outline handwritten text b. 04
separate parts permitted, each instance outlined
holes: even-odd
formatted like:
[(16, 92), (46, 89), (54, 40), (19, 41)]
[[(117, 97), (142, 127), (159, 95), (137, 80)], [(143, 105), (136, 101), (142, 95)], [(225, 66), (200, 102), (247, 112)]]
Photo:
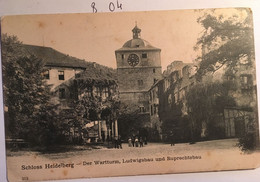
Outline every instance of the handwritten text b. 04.
[[(110, 12), (114, 12), (116, 10), (122, 10), (123, 8), (122, 2), (121, 4), (118, 0), (115, 2), (109, 2), (108, 5), (108, 9)], [(93, 13), (97, 13), (99, 11), (97, 6), (95, 2), (92, 2), (91, 5), (92, 11)]]

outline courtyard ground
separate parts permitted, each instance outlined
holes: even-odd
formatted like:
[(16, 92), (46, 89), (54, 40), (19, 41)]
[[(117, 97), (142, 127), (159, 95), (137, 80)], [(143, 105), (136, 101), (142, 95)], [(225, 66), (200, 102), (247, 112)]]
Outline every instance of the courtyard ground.
[(15, 152), (7, 151), (7, 167), (10, 179), (17, 180), (27, 179), (32, 180), (40, 178), (41, 180), (54, 179), (88, 177), (116, 176), (121, 175), (147, 174), (158, 173), (173, 173), (197, 171), (213, 171), (234, 169), (255, 168), (260, 162), (260, 152), (255, 152), (248, 154), (241, 152), (237, 146), (237, 139), (226, 139), (224, 140), (219, 140), (199, 142), (191, 145), (187, 143), (177, 144), (173, 146), (169, 144), (159, 143), (149, 143), (143, 147), (130, 147), (125, 143), (122, 144), (122, 149), (109, 148), (98, 146), (94, 148), (89, 147), (75, 147), (75, 150), (57, 153), (44, 153), (28, 151), (19, 151)]

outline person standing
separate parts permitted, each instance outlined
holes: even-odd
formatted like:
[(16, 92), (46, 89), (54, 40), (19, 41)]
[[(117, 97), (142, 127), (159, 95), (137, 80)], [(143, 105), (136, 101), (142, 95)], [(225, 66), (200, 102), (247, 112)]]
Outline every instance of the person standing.
[(135, 141), (135, 147), (138, 147), (138, 141), (139, 143), (138, 138), (136, 135), (135, 139), (134, 143)]
[(130, 136), (128, 139), (128, 146), (131, 147), (132, 145), (132, 140)]
[(175, 140), (174, 131), (171, 131), (170, 134), (170, 140), (171, 146), (174, 146), (175, 144)]
[(118, 137), (116, 135), (114, 138), (114, 148), (118, 148)]
[(140, 144), (140, 147), (143, 147), (143, 140), (141, 136), (139, 140)]
[(135, 145), (135, 137), (133, 135), (131, 139), (132, 144), (133, 148)]
[(118, 148), (121, 149), (122, 149), (122, 142), (120, 134), (118, 137), (118, 143), (117, 141), (118, 145)]

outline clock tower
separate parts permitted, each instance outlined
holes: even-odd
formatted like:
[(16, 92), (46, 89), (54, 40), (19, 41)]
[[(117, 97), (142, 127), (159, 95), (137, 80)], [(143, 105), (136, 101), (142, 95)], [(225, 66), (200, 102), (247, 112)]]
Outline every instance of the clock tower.
[(116, 60), (117, 64), (117, 69), (119, 90), (121, 102), (126, 103), (127, 105), (131, 104), (138, 108), (135, 110), (139, 109), (140, 112), (149, 112), (149, 97), (147, 94), (147, 92), (156, 81), (162, 78), (161, 61), (160, 55), (161, 49), (154, 47), (148, 42), (145, 40), (141, 39), (140, 32), (141, 34), (141, 29), (136, 26), (132, 30), (133, 38), (125, 43), (121, 48), (115, 51)]

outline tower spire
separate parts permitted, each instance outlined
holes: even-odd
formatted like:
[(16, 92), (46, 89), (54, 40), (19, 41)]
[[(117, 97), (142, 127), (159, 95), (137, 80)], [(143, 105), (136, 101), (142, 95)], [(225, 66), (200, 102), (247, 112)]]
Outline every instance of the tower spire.
[(133, 39), (141, 38), (140, 37), (140, 35), (141, 29), (137, 27), (137, 21), (135, 21), (135, 26), (132, 30), (133, 34)]

